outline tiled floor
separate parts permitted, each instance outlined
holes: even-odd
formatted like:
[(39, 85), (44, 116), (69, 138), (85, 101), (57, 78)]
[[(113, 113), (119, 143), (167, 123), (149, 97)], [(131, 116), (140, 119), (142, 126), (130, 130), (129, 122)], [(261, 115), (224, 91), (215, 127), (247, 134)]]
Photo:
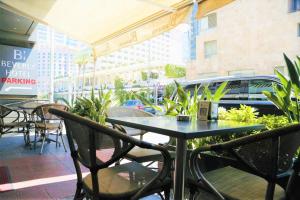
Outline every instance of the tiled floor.
[[(76, 175), (72, 160), (68, 151), (66, 154), (62, 146), (57, 148), (56, 148), (54, 143), (46, 144), (45, 145), (43, 156), (39, 154), (40, 146), (38, 145), (36, 150), (32, 150), (28, 147), (24, 147), (24, 141), (21, 135), (17, 136), (12, 134), (1, 137), (0, 140), (0, 166), (7, 166), (9, 169), (11, 180), (11, 184), (4, 184), (0, 185), (0, 200), (19, 200), (23, 199), (30, 200), (63, 199), (67, 200), (72, 199), (73, 194), (75, 193), (76, 183)], [(146, 199), (151, 200), (161, 199), (156, 196), (152, 197)], [(65, 142), (67, 145), (67, 141), (65, 137)]]
[(0, 199), (6, 200), (23, 199), (61, 199), (70, 198), (74, 194), (76, 183), (76, 176), (70, 154), (64, 152), (63, 147), (56, 148), (54, 143), (46, 144), (43, 155), (39, 154), (40, 145), (36, 150), (31, 150), (27, 147), (24, 147), (23, 136), (16, 136), (11, 134), (3, 137), (0, 140), (0, 166), (8, 166), (12, 184), (0, 185)]

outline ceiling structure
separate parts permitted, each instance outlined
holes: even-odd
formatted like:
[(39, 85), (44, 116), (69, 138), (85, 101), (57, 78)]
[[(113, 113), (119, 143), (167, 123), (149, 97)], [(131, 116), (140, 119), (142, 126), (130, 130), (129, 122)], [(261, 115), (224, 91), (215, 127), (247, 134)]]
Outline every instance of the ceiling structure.
[(8, 10), (27, 17), (34, 21), (48, 25), (56, 30), (61, 32), (73, 38), (87, 43), (94, 47), (98, 56), (105, 54), (117, 49), (148, 39), (173, 28), (184, 20), (189, 12), (193, 1), (191, 0), (125, 0), (91, 0), (87, 1), (83, 0), (25, 0), (0, 0), (0, 7), (6, 7)]
[(30, 41), (29, 38), (36, 25), (36, 24), (33, 20), (16, 14), (5, 9), (0, 6), (0, 43), (3, 44), (15, 46), (28, 47), (32, 47), (34, 43), (34, 42)]

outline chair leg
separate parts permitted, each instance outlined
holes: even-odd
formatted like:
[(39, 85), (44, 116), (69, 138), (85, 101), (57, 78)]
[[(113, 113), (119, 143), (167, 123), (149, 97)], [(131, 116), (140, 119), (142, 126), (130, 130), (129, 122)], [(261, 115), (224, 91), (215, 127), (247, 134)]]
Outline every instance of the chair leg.
[(61, 139), (65, 152), (67, 152), (63, 138), (63, 136), (61, 132), (60, 131), (60, 135)]
[(40, 152), (40, 154), (42, 154), (44, 145), (46, 138), (46, 136), (44, 135), (42, 140), (42, 144)]
[(189, 196), (189, 200), (194, 200), (196, 192), (196, 189), (192, 187), (191, 186)]
[(57, 147), (58, 141), (58, 137), (59, 133), (57, 131), (56, 133), (56, 143), (55, 141), (56, 145), (56, 149)]
[(26, 146), (30, 145), (30, 125), (28, 124), (24, 127), (23, 128), (23, 132), (22, 130), (23, 133), (25, 145)]
[(164, 190), (165, 200), (170, 200), (170, 190), (171, 186), (169, 187), (168, 187)]
[(274, 193), (275, 189), (275, 183), (271, 183), (269, 182), (267, 187), (266, 198), (264, 199), (269, 200), (273, 200)]
[(34, 151), (36, 148), (37, 138), (38, 132), (39, 131), (35, 130), (34, 143)]
[(78, 183), (77, 181), (77, 185), (76, 190), (74, 197), (74, 200), (82, 200), (84, 196), (83, 197), (82, 190), (82, 183)]

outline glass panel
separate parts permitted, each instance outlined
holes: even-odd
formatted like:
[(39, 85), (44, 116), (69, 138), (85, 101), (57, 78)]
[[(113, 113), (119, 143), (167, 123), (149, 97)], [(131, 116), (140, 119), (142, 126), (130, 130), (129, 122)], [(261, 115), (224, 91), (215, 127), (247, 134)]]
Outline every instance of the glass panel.
[(205, 58), (209, 58), (212, 57), (212, 56), (217, 54), (217, 41), (215, 40), (213, 41), (209, 41), (204, 43), (204, 48)]
[(230, 91), (226, 94), (239, 94), (240, 91), (241, 81), (230, 81), (227, 86), (226, 89), (230, 89)]
[(249, 83), (249, 99), (256, 100), (266, 100), (267, 98), (262, 93), (262, 91), (266, 91), (273, 92), (272, 83), (274, 81), (268, 80), (250, 80)]

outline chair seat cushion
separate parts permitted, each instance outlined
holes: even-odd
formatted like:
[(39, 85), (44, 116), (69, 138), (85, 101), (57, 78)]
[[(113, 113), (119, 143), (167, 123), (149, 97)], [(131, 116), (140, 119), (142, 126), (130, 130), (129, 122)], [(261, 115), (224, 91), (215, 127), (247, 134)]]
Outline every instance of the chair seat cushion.
[(160, 152), (156, 150), (151, 149), (147, 149), (138, 147), (134, 147), (131, 151), (130, 150), (126, 156), (126, 158), (130, 158), (128, 159), (133, 160), (138, 162), (142, 162), (153, 161), (162, 160), (162, 156)]
[[(106, 198), (112, 197), (118, 198), (122, 198), (130, 196), (134, 194), (152, 179), (158, 174), (154, 171), (149, 169), (138, 163), (134, 162), (130, 162), (130, 163), (102, 169), (98, 171), (99, 191), (99, 197)], [(92, 192), (92, 182), (91, 173), (83, 179), (84, 186), (88, 191)], [(168, 184), (170, 180), (165, 179), (167, 180), (163, 183), (159, 183), (155, 184), (155, 189), (156, 187), (159, 191), (164, 184)]]
[(36, 122), (35, 125), (36, 128), (51, 130), (58, 129), (58, 128), (60, 125), (60, 123), (44, 123)]
[[(159, 151), (151, 149), (147, 149), (138, 147), (134, 147), (131, 151), (129, 151), (127, 155), (125, 157), (131, 160), (133, 160), (139, 162), (157, 161), (162, 161), (163, 159), (163, 157)], [(170, 153), (172, 158), (175, 158), (175, 152), (170, 151), (169, 153)]]
[[(222, 194), (229, 199), (257, 200), (261, 199), (265, 199), (265, 196), (268, 182), (264, 179), (255, 175), (240, 170), (229, 166), (214, 170), (204, 173), (204, 175), (211, 184)], [(283, 198), (285, 194), (284, 189), (277, 185), (276, 184), (274, 199), (279, 199)], [(193, 184), (197, 184), (195, 180)]]

